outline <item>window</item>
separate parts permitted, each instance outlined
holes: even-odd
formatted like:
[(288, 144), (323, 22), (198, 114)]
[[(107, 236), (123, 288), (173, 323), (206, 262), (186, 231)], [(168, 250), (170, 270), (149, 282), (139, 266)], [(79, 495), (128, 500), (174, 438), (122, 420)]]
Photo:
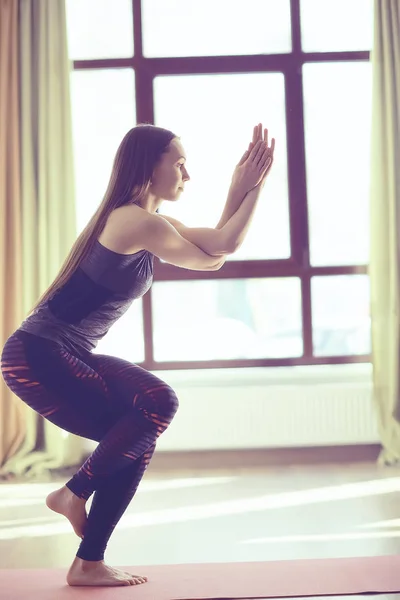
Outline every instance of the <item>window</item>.
[(143, 28), (143, 47), (145, 57), (175, 57), (237, 55), (285, 53), (291, 51), (290, 18), (290, 0), (251, 0), (232, 2), (224, 0), (203, 0), (199, 2), (189, 2), (185, 0), (142, 0)]
[(296, 278), (243, 279), (201, 281), (155, 282), (153, 291), (155, 360), (168, 362), (173, 361), (217, 361), (227, 359), (241, 360), (301, 356), (303, 351), (300, 280)]
[(333, 276), (316, 276), (312, 278), (313, 333), (314, 352), (316, 356), (353, 355), (367, 354), (371, 352), (370, 335), (369, 284), (367, 275), (337, 275)]
[(305, 52), (341, 52), (371, 50), (373, 35), (373, 0), (301, 0), (301, 23), (302, 47)]
[(73, 122), (74, 165), (76, 176), (76, 192), (78, 228), (80, 233), (100, 204), (108, 183), (115, 154), (122, 137), (135, 123), (135, 98), (134, 71), (130, 69), (86, 69), (73, 71), (71, 77), (71, 94)]
[(371, 80), (371, 67), (368, 62), (347, 62), (316, 63), (306, 64), (303, 69), (303, 80), (307, 181), (307, 190), (310, 236), (310, 256), (312, 265), (346, 265), (367, 264), (369, 249), (369, 208), (368, 204), (370, 148)]
[(205, 0), (191, 4), (180, 0), (67, 0), (68, 40), (74, 69), (71, 75), (78, 228), (81, 232), (103, 198), (117, 147), (126, 131), (137, 123), (149, 122), (171, 129), (180, 136), (187, 153), (191, 180), (178, 204), (164, 204), (161, 210), (191, 226), (215, 226), (221, 214), (234, 167), (250, 141), (253, 124), (262, 121), (277, 141), (275, 166), (261, 196), (253, 223), (242, 247), (216, 272), (189, 271), (155, 260), (155, 281), (150, 291), (130, 308), (99, 345), (95, 352), (109, 353), (138, 363), (148, 369), (320, 364), (370, 361), (369, 283), (367, 269), (369, 246), (369, 158), (371, 102), (371, 70), (369, 60), (373, 29), (373, 0), (251, 0), (229, 3), (224, 0)]
[[(154, 84), (155, 125), (165, 124), (180, 136), (188, 156), (188, 169), (192, 179), (186, 186), (187, 191), (179, 204), (166, 203), (162, 208), (162, 212), (183, 220), (186, 225), (195, 226), (200, 224), (213, 227), (218, 222), (231, 179), (233, 167), (244, 153), (243, 142), (251, 134), (254, 123), (265, 119), (267, 114), (274, 125), (274, 135), (279, 141), (276, 153), (276, 170), (259, 203), (257, 214), (251, 225), (251, 229), (242, 246), (229, 260), (257, 260), (289, 258), (291, 253), (290, 242), (287, 168), (285, 101), (284, 79), (281, 73), (257, 74), (228, 74), (155, 77)], [(191, 109), (182, 111), (182, 105)], [(201, 114), (201, 119), (192, 117)]]
[(102, 59), (132, 57), (134, 45), (132, 11), (132, 0), (83, 0), (67, 0), (67, 21), (69, 52), (71, 59), (76, 60)]

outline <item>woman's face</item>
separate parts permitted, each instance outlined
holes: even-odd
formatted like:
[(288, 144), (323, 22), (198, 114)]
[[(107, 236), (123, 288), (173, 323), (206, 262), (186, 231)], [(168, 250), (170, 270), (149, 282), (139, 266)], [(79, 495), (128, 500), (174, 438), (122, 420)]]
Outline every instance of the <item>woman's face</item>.
[(168, 152), (164, 153), (160, 161), (154, 171), (152, 178), (152, 184), (149, 192), (158, 198), (165, 200), (177, 200), (184, 189), (184, 185), (190, 178), (185, 166), (186, 158), (184, 150), (178, 138), (174, 138), (171, 142), (169, 146)]

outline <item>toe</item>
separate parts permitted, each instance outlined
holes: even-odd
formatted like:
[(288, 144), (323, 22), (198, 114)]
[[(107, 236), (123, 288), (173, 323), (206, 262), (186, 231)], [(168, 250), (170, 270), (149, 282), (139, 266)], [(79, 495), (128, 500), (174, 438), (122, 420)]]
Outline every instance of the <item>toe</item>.
[(146, 576), (136, 576), (131, 573), (127, 572), (125, 572), (129, 577), (133, 579), (139, 583), (144, 583), (148, 580)]

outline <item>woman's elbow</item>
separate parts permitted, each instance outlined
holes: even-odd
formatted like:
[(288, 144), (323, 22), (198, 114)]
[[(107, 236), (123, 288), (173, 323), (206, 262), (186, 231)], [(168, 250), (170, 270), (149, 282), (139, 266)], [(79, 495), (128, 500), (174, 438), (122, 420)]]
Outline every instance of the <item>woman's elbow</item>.
[(212, 266), (210, 270), (216, 271), (220, 269), (224, 264), (226, 261), (226, 255), (219, 257), (219, 260)]
[(241, 241), (237, 240), (232, 240), (234, 241), (230, 241), (226, 244), (224, 253), (222, 254), (226, 255), (224, 256), (234, 254), (239, 248), (241, 245)]

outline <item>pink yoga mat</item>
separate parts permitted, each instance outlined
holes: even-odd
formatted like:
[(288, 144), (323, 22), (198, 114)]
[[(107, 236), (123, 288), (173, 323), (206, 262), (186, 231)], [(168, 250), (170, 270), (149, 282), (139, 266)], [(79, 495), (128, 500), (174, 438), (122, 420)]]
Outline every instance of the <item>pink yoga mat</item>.
[(341, 558), (239, 563), (192, 564), (130, 567), (120, 567), (130, 572), (148, 576), (149, 582), (137, 586), (106, 588), (71, 588), (65, 582), (66, 569), (0, 569), (0, 600), (123, 600), (127, 599), (142, 600), (181, 600), (277, 598), (284, 597), (361, 594), (366, 593), (400, 593), (400, 555), (389, 556)]

